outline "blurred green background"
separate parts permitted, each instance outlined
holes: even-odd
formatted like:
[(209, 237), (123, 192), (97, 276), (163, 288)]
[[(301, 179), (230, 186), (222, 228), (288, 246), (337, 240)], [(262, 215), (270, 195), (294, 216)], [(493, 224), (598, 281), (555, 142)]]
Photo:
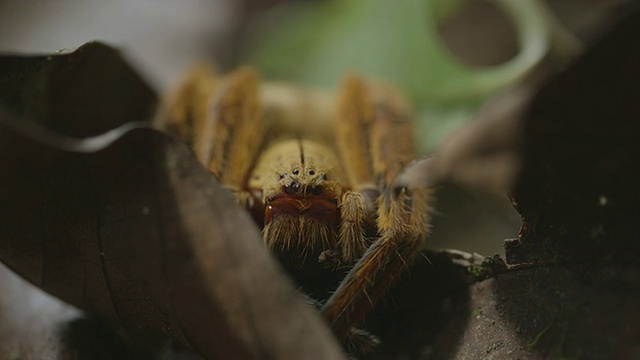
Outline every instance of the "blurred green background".
[[(493, 39), (499, 41), (500, 48), (489, 49), (503, 52), (495, 63), (476, 66), (466, 63), (450, 52), (440, 35), (440, 26), (455, 18), (465, 5), (465, 1), (415, 0), (392, 2), (381, 0), (337, 0), (328, 2), (284, 4), (275, 9), (263, 19), (263, 31), (248, 40), (247, 58), (268, 76), (331, 89), (346, 71), (354, 71), (383, 79), (400, 87), (417, 106), (421, 117), (420, 140), (424, 150), (431, 150), (442, 137), (472, 115), (475, 109), (487, 96), (521, 78), (537, 64), (550, 49), (552, 22), (544, 5), (536, 0), (500, 0), (489, 3), (472, 2), (473, 8), (464, 11), (484, 17), (485, 24), (479, 24), (479, 29), (468, 28), (470, 34), (485, 30), (492, 31)], [(474, 39), (470, 35), (468, 40), (458, 39), (462, 48)]]
[[(90, 40), (101, 40), (121, 48), (137, 69), (160, 93), (169, 89), (193, 62), (209, 60), (224, 71), (244, 63), (256, 65), (267, 79), (285, 80), (333, 90), (346, 71), (355, 71), (396, 84), (412, 101), (420, 120), (419, 137), (421, 149), (425, 155), (453, 130), (472, 118), (478, 107), (488, 98), (523, 78), (548, 56), (570, 56), (581, 39), (589, 39), (623, 1), (570, 0), (560, 1), (525, 0), (409, 0), (393, 2), (382, 0), (280, 1), (243, 0), (186, 1), (152, 0), (90, 2), (75, 0), (60, 0), (53, 2), (0, 0), (0, 52), (49, 53), (76, 47)], [(447, 184), (438, 188), (438, 204), (431, 247), (457, 248), (489, 255), (502, 252), (502, 239), (517, 237), (519, 217), (505, 197)]]

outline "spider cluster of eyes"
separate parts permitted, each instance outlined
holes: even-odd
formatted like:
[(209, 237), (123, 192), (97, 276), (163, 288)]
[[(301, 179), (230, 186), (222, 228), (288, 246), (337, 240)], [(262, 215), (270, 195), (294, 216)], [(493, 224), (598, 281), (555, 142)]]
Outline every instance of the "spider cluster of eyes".
[[(321, 185), (303, 186), (297, 178), (293, 178), (288, 184), (283, 185), (283, 189), (286, 194), (290, 195), (303, 193), (306, 195), (319, 195), (323, 193), (324, 187)], [(307, 175), (313, 176), (317, 173), (312, 169), (307, 169)], [(327, 175), (323, 173), (319, 175), (319, 176), (322, 181), (327, 181)], [(292, 174), (296, 176), (300, 174), (300, 169), (296, 169), (292, 170)], [(287, 173), (280, 173), (280, 179), (284, 179), (290, 175)]]

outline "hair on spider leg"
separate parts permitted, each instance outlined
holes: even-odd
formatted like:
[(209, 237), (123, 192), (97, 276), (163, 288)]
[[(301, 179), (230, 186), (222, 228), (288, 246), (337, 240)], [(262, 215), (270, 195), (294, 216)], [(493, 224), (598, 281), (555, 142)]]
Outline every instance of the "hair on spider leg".
[(316, 310), (320, 310), (324, 304), (324, 302), (318, 300), (313, 298), (305, 293), (303, 287), (299, 286), (298, 287), (297, 289), (299, 294), (301, 294), (304, 300), (308, 305), (313, 306)]
[(432, 268), (434, 267), (434, 266), (433, 262), (429, 259), (423, 251), (421, 251), (419, 252), (422, 257), (429, 263)]
[(394, 251), (407, 268), (407, 273), (410, 273), (410, 269), (409, 265), (402, 256), (400, 252), (397, 250)]
[(389, 208), (391, 200), (398, 201), (401, 203), (405, 211), (410, 212), (413, 207), (413, 199), (412, 192), (408, 186), (396, 186), (396, 185), (388, 187), (389, 191), (387, 192), (392, 195), (387, 198), (388, 203), (387, 208)]
[[(358, 328), (352, 327), (349, 331), (344, 343), (349, 351), (363, 355), (373, 351), (377, 346), (381, 344), (380, 339), (374, 335), (364, 330)], [(357, 357), (353, 357), (351, 353), (348, 359), (357, 359)]]

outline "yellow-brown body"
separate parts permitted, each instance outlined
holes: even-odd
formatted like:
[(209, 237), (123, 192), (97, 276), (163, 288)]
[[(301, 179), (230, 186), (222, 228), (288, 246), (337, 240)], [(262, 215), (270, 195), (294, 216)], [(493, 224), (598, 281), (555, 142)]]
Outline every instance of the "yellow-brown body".
[[(371, 339), (354, 328), (404, 271), (419, 251), (427, 236), (430, 217), (430, 188), (419, 186), (410, 188), (395, 186), (394, 181), (406, 165), (415, 158), (413, 134), (414, 124), (410, 108), (396, 91), (386, 86), (352, 75), (346, 77), (340, 90), (336, 96), (259, 83), (253, 69), (242, 68), (221, 79), (214, 76), (207, 66), (195, 69), (171, 100), (162, 125), (191, 145), (198, 157), (223, 184), (236, 194), (240, 204), (252, 212), (258, 224), (262, 226), (265, 245), (276, 254), (301, 288), (323, 302), (322, 314), (340, 339), (364, 344)], [(340, 281), (338, 287), (327, 278)]]

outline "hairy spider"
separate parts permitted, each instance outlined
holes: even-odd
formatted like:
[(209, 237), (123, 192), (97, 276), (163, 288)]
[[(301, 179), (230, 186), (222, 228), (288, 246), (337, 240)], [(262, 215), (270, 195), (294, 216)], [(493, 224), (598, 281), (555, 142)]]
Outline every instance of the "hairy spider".
[(419, 253), (428, 233), (431, 189), (425, 186), (398, 187), (393, 182), (406, 165), (415, 158), (414, 141), (414, 120), (410, 108), (399, 93), (388, 86), (354, 75), (346, 76), (336, 96), (269, 83), (260, 84), (255, 70), (245, 67), (221, 77), (215, 76), (210, 66), (198, 66), (191, 71), (185, 81), (169, 99), (161, 126), (191, 146), (199, 159), (221, 183), (235, 193), (240, 204), (248, 209), (263, 230), (264, 244), (275, 254), (303, 292), (319, 302), (322, 315), (341, 342), (366, 348), (373, 345), (375, 338), (356, 328)]

